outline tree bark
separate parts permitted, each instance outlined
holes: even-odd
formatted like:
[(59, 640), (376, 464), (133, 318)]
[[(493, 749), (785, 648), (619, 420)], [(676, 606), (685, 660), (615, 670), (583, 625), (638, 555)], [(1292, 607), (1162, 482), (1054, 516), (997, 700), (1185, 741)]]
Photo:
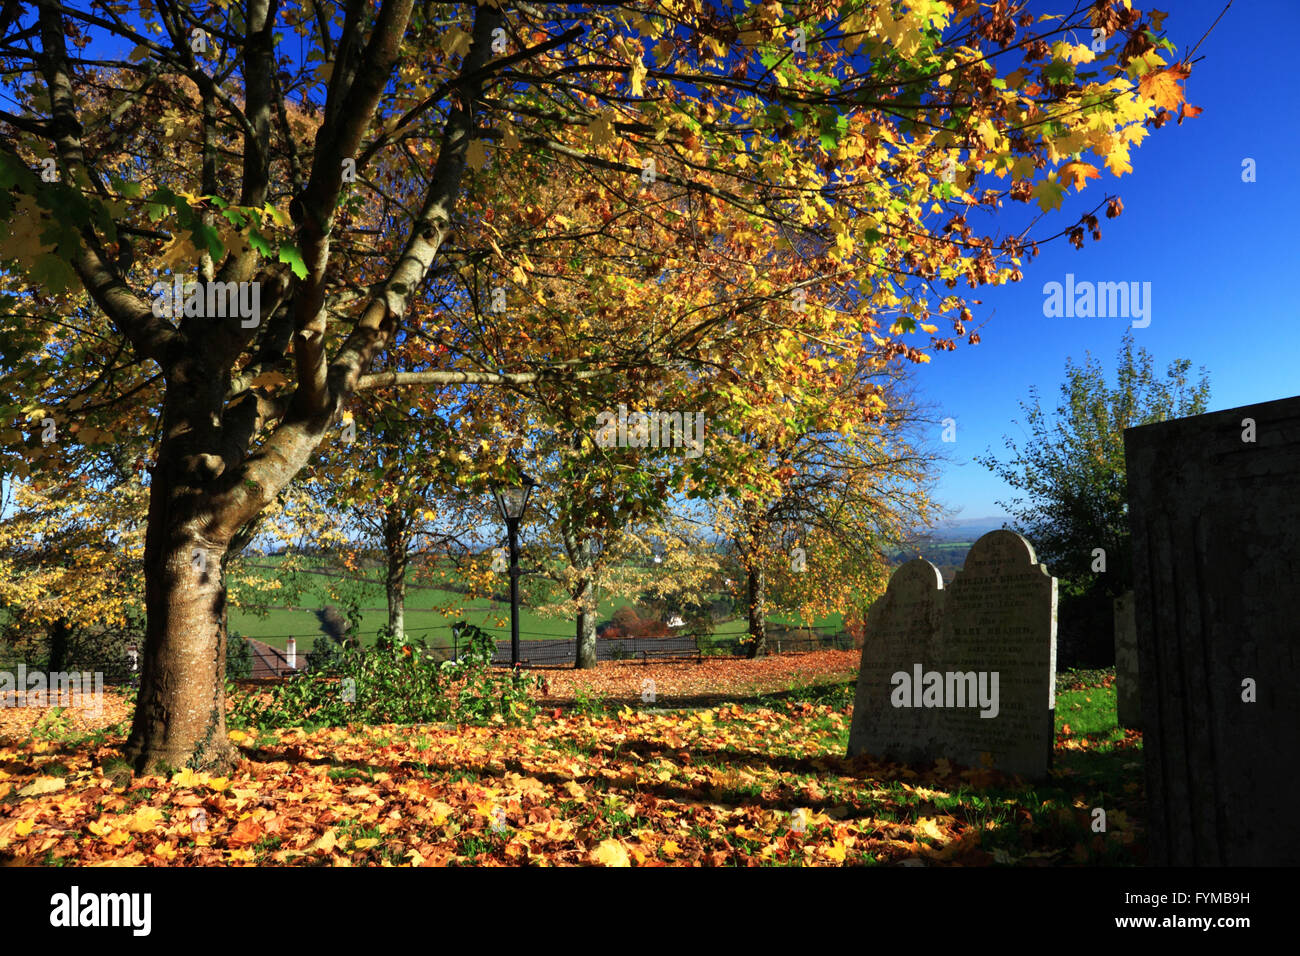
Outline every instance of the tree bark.
[[(352, 52), (331, 80), (324, 125), (317, 137), (309, 182), (288, 206), (308, 276), (291, 282), (279, 266), (259, 272), (257, 253), (250, 248), (227, 259), (218, 276), (222, 281), (255, 281), (263, 283), (263, 324), (249, 329), (236, 321), (187, 316), (174, 323), (154, 314), (146, 297), (135, 294), (102, 254), (104, 244), (89, 224), (71, 262), (87, 291), (141, 359), (158, 362), (166, 382), (157, 463), (153, 470), (144, 560), (147, 626), (139, 697), (126, 755), (139, 770), (230, 765), (237, 753), (224, 734), (226, 630), (224, 564), (232, 542), (292, 479), (319, 446), (360, 376), (389, 345), (450, 229), (497, 29), (504, 16), (495, 6), (479, 6), (426, 195), (386, 279), (376, 285), (333, 357), (326, 354), (329, 242), (342, 189), (341, 160), (356, 156), (398, 62), (413, 6), (410, 0), (381, 4), (372, 22), (353, 4), (339, 44)], [(273, 87), (273, 5), (257, 0), (245, 10), (245, 130), (241, 204), (260, 207), (268, 189), (272, 157), (269, 100)], [(43, 3), (38, 5), (52, 137), (68, 181), (89, 181), (61, 4)], [(235, 376), (243, 355), (269, 367), (293, 365), (293, 394), (273, 399)]]
[(597, 614), (595, 607), (591, 605), (591, 599), (594, 588), (591, 578), (584, 574), (574, 593), (574, 598), (578, 605), (576, 620), (576, 648), (575, 669), (588, 669), (597, 667), (598, 658), (595, 627)]
[(404, 641), (404, 611), (406, 587), (406, 574), (409, 562), (407, 537), (401, 533), (400, 512), (394, 507), (395, 514), (390, 514), (385, 527), (384, 539), (387, 565), (385, 582), (388, 613), (388, 626), (390, 639), (398, 643)]
[(402, 567), (395, 567), (390, 554), (387, 582), (388, 628), (391, 639), (396, 643), (402, 643), (405, 638), (404, 624), (405, 574), (404, 561)]
[(598, 661), (595, 630), (597, 610), (593, 601), (595, 586), (592, 570), (595, 560), (590, 539), (582, 535), (579, 530), (583, 523), (580, 517), (566, 511), (561, 520), (563, 545), (571, 567), (577, 576), (569, 592), (576, 606), (575, 623), (576, 648), (575, 655), (575, 669), (595, 669)]
[(766, 587), (765, 574), (762, 568), (757, 566), (748, 566), (747, 570), (748, 586), (748, 632), (750, 639), (747, 657), (754, 658), (765, 656), (767, 652), (766, 625)]
[[(202, 767), (225, 768), (233, 764), (239, 754), (226, 738), (224, 693), (226, 658), (226, 590), (224, 573), (227, 539), (204, 536), (197, 515), (213, 513), (205, 496), (189, 488), (176, 488), (160, 466), (152, 486), (144, 561), (147, 621), (139, 697), (125, 756), (140, 773)], [(189, 504), (192, 515), (178, 515), (180, 504)]]

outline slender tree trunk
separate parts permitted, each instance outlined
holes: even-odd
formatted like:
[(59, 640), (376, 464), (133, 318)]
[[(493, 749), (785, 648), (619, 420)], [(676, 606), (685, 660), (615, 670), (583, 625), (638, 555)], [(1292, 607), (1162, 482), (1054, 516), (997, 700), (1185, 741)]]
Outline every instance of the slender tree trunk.
[(595, 669), (598, 661), (595, 629), (597, 611), (593, 599), (595, 586), (592, 571), (595, 561), (590, 539), (582, 536), (576, 529), (582, 527), (582, 522), (569, 512), (562, 518), (562, 536), (564, 548), (571, 567), (578, 576), (570, 592), (576, 608), (575, 625), (576, 635), (575, 669)]
[(391, 639), (396, 642), (404, 641), (404, 613), (406, 586), (406, 574), (409, 562), (409, 557), (405, 537), (390, 524), (385, 533), (385, 546), (387, 565), (385, 582), (388, 612), (388, 626)]
[(590, 577), (584, 574), (574, 594), (574, 598), (578, 605), (576, 621), (576, 635), (577, 643), (575, 669), (588, 669), (597, 667), (598, 656), (597, 654), (596, 623), (597, 612), (591, 601), (594, 588)]
[(748, 657), (753, 658), (765, 656), (767, 652), (765, 574), (762, 568), (757, 566), (751, 566), (747, 569), (748, 587), (748, 631), (751, 641), (748, 651)]
[(395, 569), (390, 562), (388, 578), (386, 582), (388, 610), (388, 627), (392, 640), (398, 643), (404, 642), (404, 611), (405, 589), (404, 569)]

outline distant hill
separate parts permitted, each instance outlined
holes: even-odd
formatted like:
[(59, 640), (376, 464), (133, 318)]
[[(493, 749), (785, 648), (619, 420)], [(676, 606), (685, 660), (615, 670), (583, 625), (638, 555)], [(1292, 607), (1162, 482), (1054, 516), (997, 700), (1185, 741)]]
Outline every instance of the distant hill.
[(973, 542), (987, 532), (1001, 528), (1010, 519), (1005, 516), (988, 516), (975, 518), (952, 519), (932, 528), (918, 532), (891, 556), (895, 566), (917, 556), (923, 557), (938, 567), (945, 582), (950, 582), (955, 574), (963, 565), (967, 553)]
[(967, 540), (973, 541), (987, 532), (1001, 528), (1011, 520), (1008, 515), (997, 515), (983, 517), (951, 519), (929, 530), (928, 534), (933, 540), (942, 541)]

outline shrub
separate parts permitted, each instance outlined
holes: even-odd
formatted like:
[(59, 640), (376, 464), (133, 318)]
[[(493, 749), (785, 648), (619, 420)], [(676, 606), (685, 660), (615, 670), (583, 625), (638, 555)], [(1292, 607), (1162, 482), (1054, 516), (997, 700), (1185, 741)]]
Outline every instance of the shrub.
[(236, 632), (230, 632), (227, 639), (226, 674), (229, 679), (246, 679), (251, 677), (253, 669), (253, 653), (251, 645), (242, 635)]
[(268, 700), (257, 694), (238, 699), (230, 720), (235, 727), (241, 724), (268, 727), (316, 725), (342, 726), (351, 723), (424, 723), (450, 721), (467, 724), (530, 723), (537, 711), (530, 694), (540, 686), (542, 677), (492, 667), (496, 640), (478, 627), (461, 622), (458, 626), (468, 645), (458, 661), (436, 661), (420, 640), (387, 641), (368, 651), (356, 646), (341, 646), (333, 677), (315, 673), (290, 678), (272, 688)]

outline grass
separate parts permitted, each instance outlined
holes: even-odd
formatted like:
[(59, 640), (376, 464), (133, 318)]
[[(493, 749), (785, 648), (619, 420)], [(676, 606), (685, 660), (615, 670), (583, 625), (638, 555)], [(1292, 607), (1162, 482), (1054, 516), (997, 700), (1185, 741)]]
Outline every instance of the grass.
[[(249, 606), (231, 608), (228, 615), (231, 630), (283, 650), (292, 636), (300, 653), (306, 653), (323, 633), (315, 611), (342, 602), (329, 588), (344, 583), (343, 573), (326, 558), (299, 558), (304, 568), (296, 573), (281, 575), (273, 569), (285, 562), (281, 556), (255, 556), (246, 560), (244, 570), (275, 581), (278, 589), (258, 590), (234, 588), (234, 597)], [(464, 620), (504, 639), (510, 634), (510, 605), (484, 597), (467, 600), (454, 582), (445, 587), (408, 584), (405, 618), (406, 632), (434, 643), (450, 643), (450, 625)], [(387, 622), (386, 600), (380, 568), (363, 568), (347, 576), (366, 579), (349, 583), (362, 610), (360, 632), (364, 641), (371, 642)], [(520, 610), (521, 641), (573, 638), (574, 624), (571, 618), (544, 616), (524, 604)], [(731, 640), (746, 634), (747, 622), (739, 616), (715, 625), (714, 640)], [(630, 604), (626, 599), (605, 599), (597, 606), (598, 620), (610, 620), (619, 608)], [(772, 625), (795, 629), (810, 625), (795, 615), (775, 613), (768, 617)], [(813, 620), (811, 626), (833, 632), (842, 627), (843, 615), (836, 613)], [(294, 606), (270, 607), (270, 601)], [(252, 607), (261, 603), (269, 605), (262, 608)]]

